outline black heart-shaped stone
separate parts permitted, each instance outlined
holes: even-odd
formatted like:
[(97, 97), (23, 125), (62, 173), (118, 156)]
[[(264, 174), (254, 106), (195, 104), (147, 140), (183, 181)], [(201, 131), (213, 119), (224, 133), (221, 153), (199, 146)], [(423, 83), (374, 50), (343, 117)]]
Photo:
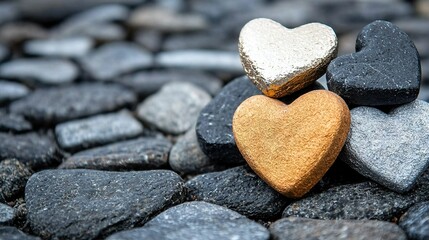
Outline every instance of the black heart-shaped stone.
[(339, 95), (349, 104), (373, 106), (395, 105), (407, 103), (416, 99), (419, 92), (421, 77), (421, 69), (418, 51), (409, 36), (390, 22), (377, 20), (364, 27), (357, 37), (356, 46), (356, 53), (341, 56), (332, 61), (329, 65), (327, 71), (327, 80), (328, 88)]

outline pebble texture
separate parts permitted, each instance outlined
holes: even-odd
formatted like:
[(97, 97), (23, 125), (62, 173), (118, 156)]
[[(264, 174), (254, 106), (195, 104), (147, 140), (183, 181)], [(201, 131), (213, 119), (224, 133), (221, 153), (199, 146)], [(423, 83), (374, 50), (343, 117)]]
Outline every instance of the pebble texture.
[(387, 114), (375, 108), (367, 107), (360, 107), (354, 108), (351, 112), (352, 118), (351, 129), (349, 135), (342, 153), (341, 159), (361, 174), (397, 192), (406, 192), (413, 186), (417, 179), (429, 165), (429, 150), (421, 146), (429, 141), (429, 103), (419, 100), (413, 102), (394, 109)]
[(24, 85), (17, 83), (1, 80), (0, 81), (0, 104), (21, 98), (29, 94), (29, 89)]
[(4, 202), (13, 200), (22, 194), (23, 196), (25, 186), (28, 179), (33, 172), (29, 169), (22, 163), (15, 159), (8, 159), (0, 161), (0, 202)]
[(211, 96), (203, 90), (189, 83), (171, 83), (164, 86), (158, 93), (151, 96), (138, 106), (138, 116), (145, 122), (155, 127), (164, 132), (177, 135), (185, 132), (193, 126), (202, 108), (210, 102)]
[(26, 42), (24, 46), (24, 52), (29, 55), (32, 55), (48, 57), (81, 57), (89, 53), (92, 48), (94, 44), (93, 40), (87, 37), (68, 37), (70, 38), (54, 39), (46, 39), (34, 40)]
[(277, 98), (287, 95), (302, 89), (310, 85), (325, 73), (326, 68), (331, 60), (336, 57), (338, 41), (334, 31), (331, 27), (320, 23), (312, 23), (301, 26), (294, 29), (288, 29), (284, 27), (279, 23), (269, 19), (263, 18), (258, 18), (247, 23), (242, 29), (240, 33), (238, 46), (243, 67), (248, 76), (257, 87), (267, 96)]
[(175, 240), (198, 239), (216, 240), (220, 239), (231, 240), (237, 239), (244, 240), (250, 239), (255, 240), (269, 240), (269, 233), (266, 228), (227, 208), (204, 202), (197, 202), (188, 202), (169, 209), (157, 216), (146, 224), (144, 227), (117, 233), (107, 238), (107, 240), (120, 240), (155, 239)]
[(76, 153), (60, 165), (60, 168), (79, 168), (105, 170), (125, 170), (148, 169), (152, 169), (161, 167), (167, 164), (170, 148), (171, 150), (172, 144), (167, 139), (161, 138), (139, 138), (139, 139), (120, 142)]
[(5, 227), (0, 226), (0, 240), (41, 240), (41, 238), (33, 236), (28, 235), (24, 233), (18, 229), (14, 227), (3, 226)]
[(11, 207), (7, 205), (0, 203), (0, 226), (11, 225), (13, 221), (15, 218), (15, 210)]
[(356, 44), (356, 53), (341, 56), (332, 61), (327, 70), (327, 81), (329, 89), (342, 97), (346, 102), (350, 104), (374, 106), (404, 104), (412, 101), (416, 99), (419, 91), (421, 75), (419, 55), (412, 41), (407, 34), (391, 23), (384, 21), (375, 21), (364, 27), (357, 37)]
[(10, 106), (11, 112), (25, 116), (28, 119), (40, 125), (53, 124), (69, 120), (109, 111), (113, 111), (134, 103), (137, 101), (136, 96), (132, 92), (117, 85), (109, 84), (107, 85), (91, 83), (79, 84), (79, 85), (59, 87), (44, 89), (39, 89), (35, 91), (27, 97), (14, 102)]
[(226, 207), (250, 218), (255, 219), (271, 219), (280, 215), (282, 211), (288, 203), (285, 198), (270, 187), (257, 176), (252, 171), (245, 167), (236, 167), (220, 172), (208, 173), (196, 176), (187, 182), (186, 186), (188, 190), (188, 198), (191, 200), (203, 201)]
[(138, 136), (143, 133), (143, 126), (132, 116), (130, 112), (125, 110), (116, 113), (102, 114), (84, 119), (76, 120), (56, 125), (55, 132), (59, 146), (64, 149), (72, 151), (106, 144), (121, 140)]
[(27, 121), (23, 116), (14, 114), (13, 113), (9, 114), (0, 111), (0, 132), (12, 132), (17, 133), (24, 132), (32, 130), (32, 126), (30, 122)]
[(54, 140), (47, 136), (34, 133), (29, 133), (25, 134), (15, 135), (0, 133), (0, 160), (6, 159), (13, 158), (17, 159), (25, 165), (33, 169), (40, 169), (44, 167), (53, 166), (57, 165), (60, 162), (62, 155), (55, 143)]
[(281, 219), (273, 223), (270, 227), (270, 231), (273, 240), (294, 240), (303, 239), (326, 240), (337, 240), (341, 239), (346, 240), (364, 240), (368, 239), (393, 240), (406, 240), (407, 238), (404, 232), (395, 224), (387, 222), (364, 220), (366, 221), (350, 220), (318, 220), (302, 218), (291, 217)]
[(167, 208), (183, 201), (185, 195), (182, 180), (178, 175), (171, 171), (161, 170), (122, 173), (91, 170), (46, 170), (35, 174), (30, 178), (26, 187), (26, 202), (28, 209), (28, 218), (32, 231), (43, 238), (58, 239), (92, 239), (101, 238), (113, 232), (142, 225), (155, 215)]
[(399, 221), (399, 225), (406, 233), (409, 239), (416, 240), (420, 240), (429, 239), (429, 202), (423, 202), (413, 206), (401, 217)]

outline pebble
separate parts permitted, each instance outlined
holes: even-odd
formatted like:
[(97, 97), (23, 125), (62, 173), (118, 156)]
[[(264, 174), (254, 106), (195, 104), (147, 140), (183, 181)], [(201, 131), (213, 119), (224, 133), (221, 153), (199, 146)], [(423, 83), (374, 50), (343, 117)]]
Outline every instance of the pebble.
[(0, 42), (11, 46), (20, 44), (24, 41), (32, 39), (45, 38), (48, 36), (48, 32), (43, 28), (39, 25), (29, 22), (11, 22), (5, 24), (0, 27)]
[(255, 219), (272, 219), (279, 216), (289, 202), (280, 194), (271, 188), (247, 167), (242, 166), (229, 169), (219, 172), (208, 173), (196, 176), (187, 182), (185, 186), (188, 188), (188, 199), (191, 200), (203, 201), (226, 207), (250, 218)]
[(422, 82), (423, 80), (422, 84), (427, 86), (428, 84), (429, 86), (429, 59), (426, 59), (421, 61), (422, 75)]
[(91, 170), (46, 170), (35, 174), (27, 182), (25, 195), (28, 212), (28, 221), (33, 232), (43, 238), (56, 239), (89, 239), (102, 238), (113, 232), (131, 228), (145, 223), (154, 215), (169, 207), (182, 202), (185, 197), (182, 179), (175, 172), (164, 170), (126, 172), (122, 173)]
[(0, 104), (6, 103), (23, 97), (29, 94), (30, 90), (24, 85), (18, 83), (1, 80), (0, 81)]
[(33, 40), (26, 42), (23, 48), (24, 52), (29, 55), (41, 56), (46, 57), (57, 57), (74, 58), (81, 57), (89, 53), (92, 48), (94, 44), (93, 40), (87, 37), (68, 37), (70, 38), (54, 39), (45, 39)]
[(419, 100), (403, 105), (392, 110), (387, 114), (375, 108), (367, 107), (358, 107), (351, 110), (352, 120), (351, 129), (343, 151), (341, 159), (358, 172), (363, 175), (394, 191), (401, 192), (406, 192), (414, 185), (420, 175), (426, 170), (429, 165), (429, 150), (421, 146), (429, 141), (429, 134), (427, 130), (429, 129), (429, 103)]
[(327, 71), (327, 81), (329, 89), (339, 95), (349, 104), (375, 106), (392, 105), (408, 103), (416, 99), (418, 94), (421, 79), (419, 55), (411, 39), (402, 31), (390, 22), (382, 21), (376, 21), (365, 26), (359, 34), (357, 40), (356, 49), (356, 53), (341, 56), (333, 60), (329, 65)]
[(140, 45), (152, 52), (156, 52), (160, 50), (163, 40), (163, 36), (161, 32), (155, 30), (139, 29), (134, 34), (133, 40)]
[(101, 81), (110, 80), (122, 74), (129, 73), (129, 72), (152, 66), (152, 57), (150, 53), (137, 45), (125, 42), (117, 42), (106, 44), (98, 48), (94, 51), (80, 60), (83, 67), (90, 75), (93, 79)]
[(71, 29), (66, 32), (62, 33), (58, 33), (59, 36), (64, 37), (81, 36), (88, 37), (93, 39), (97, 42), (102, 43), (125, 40), (126, 36), (126, 33), (122, 26), (115, 23), (108, 23), (102, 22), (100, 23), (93, 23), (81, 26), (82, 27)]
[(229, 41), (228, 37), (224, 34), (215, 32), (214, 33), (208, 32), (204, 32), (202, 33), (197, 33), (179, 34), (171, 35), (165, 39), (162, 46), (163, 50), (168, 51), (188, 49), (220, 49), (218, 50), (224, 49), (225, 42)]
[(155, 70), (150, 72), (146, 71), (142, 71), (134, 73), (117, 78), (117, 82), (126, 86), (135, 92), (142, 97), (146, 97), (153, 94), (159, 90), (163, 86), (168, 83), (173, 82), (187, 82), (192, 84), (203, 89), (212, 95), (216, 95), (220, 90), (223, 84), (221, 80), (209, 74), (200, 71), (186, 70)]
[(11, 207), (7, 205), (0, 203), (0, 226), (11, 225), (13, 222), (15, 218), (15, 210)]
[(18, 133), (27, 132), (33, 129), (31, 123), (26, 120), (22, 115), (18, 115), (11, 113), (5, 113), (0, 111), (0, 132), (9, 132)]
[(423, 202), (417, 204), (413, 206), (403, 215), (401, 217), (398, 224), (406, 233), (409, 239), (416, 240), (420, 240), (429, 239), (429, 202)]
[(103, 145), (117, 141), (135, 137), (143, 133), (143, 126), (126, 110), (124, 110), (116, 113), (102, 114), (82, 119), (61, 123), (55, 127), (55, 132), (59, 146), (68, 151), (75, 151), (92, 147)]
[(33, 236), (28, 235), (24, 233), (18, 229), (14, 227), (6, 226), (0, 226), (0, 240), (41, 240), (41, 238)]
[(292, 29), (285, 28), (281, 24), (270, 19), (262, 18), (258, 18), (247, 23), (242, 29), (240, 33), (238, 46), (242, 64), (248, 76), (257, 87), (268, 97), (278, 98), (293, 93), (310, 85), (325, 73), (326, 68), (331, 60), (336, 57), (338, 46), (338, 40), (332, 28), (326, 25), (319, 23), (311, 23)]
[(137, 113), (140, 119), (162, 131), (167, 133), (177, 135), (185, 132), (193, 126), (202, 108), (210, 102), (211, 96), (203, 90), (189, 83), (178, 83), (174, 82), (165, 85), (155, 94), (149, 97), (142, 103), (138, 106)]
[(208, 50), (189, 49), (185, 50), (168, 51), (162, 52), (156, 55), (155, 60), (156, 65), (160, 67), (169, 68), (178, 68), (189, 69), (204, 70), (209, 71), (231, 73), (238, 74), (243, 73), (243, 68), (240, 62), (238, 53), (230, 51)]
[(391, 240), (406, 240), (407, 238), (405, 234), (396, 224), (387, 222), (366, 220), (365, 221), (351, 220), (320, 220), (292, 217), (279, 219), (270, 226), (270, 232), (274, 240), (279, 240), (318, 239), (323, 240), (321, 239), (339, 240), (337, 239), (352, 240), (378, 239)]
[(0, 2), (0, 24), (3, 24), (7, 22), (13, 21), (19, 18), (20, 17), (19, 10), (18, 10), (16, 2), (10, 1)]
[(35, 133), (30, 133), (15, 135), (10, 134), (0, 133), (0, 142), (3, 144), (0, 144), (0, 159), (7, 159), (14, 158), (18, 160), (28, 167), (37, 170), (46, 167), (53, 166), (59, 163), (62, 158), (62, 154), (57, 147), (55, 141), (48, 136)]
[(110, 84), (85, 83), (71, 86), (65, 86), (42, 89), (37, 89), (27, 97), (14, 102), (10, 106), (11, 112), (20, 115), (24, 116), (31, 121), (40, 125), (49, 125), (70, 120), (104, 112), (113, 111), (121, 108), (125, 106), (134, 104), (137, 100), (133, 92), (126, 89), (118, 85)]
[(28, 179), (33, 172), (29, 169), (22, 163), (15, 159), (5, 159), (0, 162), (0, 203), (2, 198), (6, 201), (11, 201), (15, 199), (24, 193), (25, 186)]
[(214, 240), (218, 239), (233, 240), (237, 239), (244, 240), (269, 240), (269, 233), (267, 229), (261, 225), (227, 208), (204, 202), (187, 202), (171, 208), (160, 214), (150, 221), (143, 227), (117, 233), (108, 237), (107, 240), (126, 240), (149, 239), (181, 240), (190, 239), (201, 239)]
[(70, 83), (74, 81), (78, 77), (79, 73), (78, 69), (75, 64), (67, 60), (61, 59), (37, 58), (32, 59), (28, 58), (17, 59), (4, 63), (0, 66), (0, 77), (11, 79), (16, 79), (27, 84), (31, 84), (54, 85)]
[(192, 174), (210, 172), (217, 170), (223, 169), (225, 167), (221, 165), (207, 157), (202, 151), (199, 145), (195, 131), (195, 127), (192, 127), (187, 133), (177, 139), (177, 141), (171, 150), (169, 157), (169, 164), (172, 169), (177, 172), (185, 174)]
[(169, 153), (172, 145), (166, 138), (138, 138), (140, 139), (119, 142), (102, 147), (91, 149), (74, 154), (61, 164), (59, 168), (65, 168), (69, 169), (76, 168), (80, 168), (104, 170), (130, 170), (153, 169), (159, 168), (167, 164)]
[(10, 52), (8, 47), (0, 43), (0, 62), (2, 62), (6, 60), (10, 55)]

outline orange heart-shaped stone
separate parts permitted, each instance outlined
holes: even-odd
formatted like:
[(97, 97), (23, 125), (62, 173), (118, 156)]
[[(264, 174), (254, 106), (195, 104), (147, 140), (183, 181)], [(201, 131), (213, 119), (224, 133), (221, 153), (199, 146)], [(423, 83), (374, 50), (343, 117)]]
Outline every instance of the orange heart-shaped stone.
[(301, 197), (311, 189), (322, 177), (334, 162), (345, 142), (350, 126), (350, 112), (343, 99), (331, 92), (324, 90), (316, 90), (302, 95), (291, 104), (287, 105), (280, 101), (261, 95), (254, 96), (247, 99), (237, 108), (233, 118), (233, 133), (239, 150), (250, 166), (262, 179), (277, 191), (288, 197), (295, 198)]

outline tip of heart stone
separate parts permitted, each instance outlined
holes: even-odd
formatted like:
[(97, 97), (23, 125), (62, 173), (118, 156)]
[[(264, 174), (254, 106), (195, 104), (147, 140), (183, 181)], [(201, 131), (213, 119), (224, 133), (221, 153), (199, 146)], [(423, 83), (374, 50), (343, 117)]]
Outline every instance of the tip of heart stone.
[(324, 74), (330, 61), (336, 57), (337, 53), (338, 41), (335, 33), (331, 27), (320, 23), (310, 23), (293, 29), (289, 29), (272, 20), (263, 18), (258, 18), (249, 22), (242, 28), (239, 38), (239, 49), (241, 61), (244, 69), (251, 81), (267, 96), (277, 98), (291, 94), (308, 86)]
[(350, 126), (350, 112), (345, 102), (338, 96), (331, 92), (323, 90), (316, 90), (302, 95), (288, 106), (281, 101), (261, 95), (256, 95), (245, 100), (237, 109), (233, 117), (233, 131), (237, 147), (249, 165), (261, 179), (277, 191), (288, 197), (299, 198), (305, 194), (320, 180), (336, 159), (345, 142)]

